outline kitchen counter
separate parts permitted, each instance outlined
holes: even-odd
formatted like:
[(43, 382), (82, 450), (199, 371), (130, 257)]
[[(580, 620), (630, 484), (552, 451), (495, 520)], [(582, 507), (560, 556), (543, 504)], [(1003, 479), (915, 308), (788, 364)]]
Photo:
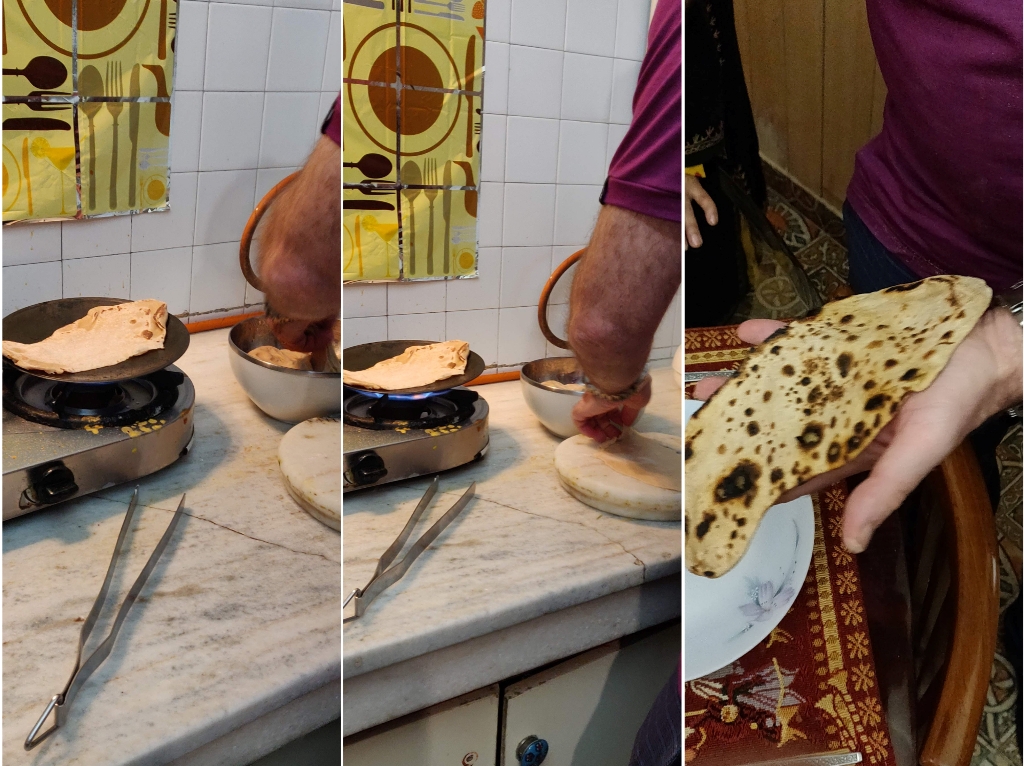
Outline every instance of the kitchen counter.
[[(442, 474), (439, 494), (410, 537), (413, 542), (476, 480), (476, 496), (467, 508), (418, 559), (402, 579), (378, 596), (363, 616), (355, 620), (353, 603), (346, 609), (344, 629), (344, 735), (348, 735), (680, 616), (681, 523), (640, 522), (599, 512), (572, 498), (561, 486), (553, 465), (553, 452), (560, 440), (542, 427), (522, 400), (519, 381), (484, 385), (476, 389), (490, 405), (490, 446), (483, 461)], [(344, 593), (365, 585), (373, 573), (378, 559), (399, 533), (429, 483), (425, 478), (347, 494), (344, 503)], [(681, 394), (670, 369), (653, 370), (654, 396), (637, 430), (681, 434)]]
[(110, 656), (89, 679), (72, 705), (69, 722), (30, 753), (22, 743), (53, 694), (60, 692), (73, 668), (80, 628), (101, 586), (134, 485), (125, 485), (9, 521), (3, 527), (3, 764), (110, 766), (178, 764), (242, 765), (337, 717), (340, 706), (340, 535), (309, 516), (286, 494), (277, 463), (277, 447), (288, 426), (267, 418), (248, 400), (229, 370), (226, 330), (196, 334), (178, 366), (192, 378), (197, 394), (193, 452), (165, 470), (140, 480), (139, 504), (128, 556), (122, 557), (105, 610), (86, 648), (88, 653), (106, 636), (113, 616), (171, 518), (182, 493), (187, 493), (186, 514), (123, 626)]

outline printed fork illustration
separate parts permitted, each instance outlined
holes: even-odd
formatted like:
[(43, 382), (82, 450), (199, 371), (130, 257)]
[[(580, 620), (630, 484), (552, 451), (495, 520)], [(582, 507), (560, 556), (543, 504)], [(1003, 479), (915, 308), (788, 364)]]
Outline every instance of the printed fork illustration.
[[(118, 143), (118, 118), (125, 106), (123, 102), (117, 101), (106, 102), (107, 109), (113, 119), (111, 166), (109, 200), (111, 210), (117, 210)], [(122, 66), (120, 62), (107, 62), (104, 86), (104, 96), (112, 98), (123, 98)]]
[[(433, 275), (434, 216), (434, 201), (440, 191), (436, 188), (428, 188), (423, 191), (428, 200), (429, 206), (429, 222), (427, 248), (427, 273)], [(424, 160), (424, 182), (426, 186), (436, 187), (438, 183), (436, 159), (428, 158)]]
[(452, 2), (438, 2), (435, 0), (417, 0), (418, 3), (428, 5), (446, 8), (455, 13), (465, 12), (465, 7), (464, 3), (453, 0)]

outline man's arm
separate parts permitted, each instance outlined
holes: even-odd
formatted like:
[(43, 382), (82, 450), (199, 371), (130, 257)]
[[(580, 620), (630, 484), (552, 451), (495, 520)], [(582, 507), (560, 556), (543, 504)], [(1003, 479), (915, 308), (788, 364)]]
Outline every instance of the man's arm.
[(266, 287), (266, 301), (273, 310), (290, 319), (312, 321), (334, 319), (340, 311), (341, 277), (340, 221), (341, 215), (341, 155), (339, 146), (324, 135), (318, 142), (298, 177), (286, 187), (272, 204), (259, 234), (260, 243), (258, 272)]
[(681, 224), (606, 205), (602, 209), (585, 255), (579, 262), (572, 285), (570, 301), (569, 343), (581, 367), (593, 385), (610, 394), (621, 392), (633, 385), (644, 368), (652, 347), (654, 335), (681, 283)]

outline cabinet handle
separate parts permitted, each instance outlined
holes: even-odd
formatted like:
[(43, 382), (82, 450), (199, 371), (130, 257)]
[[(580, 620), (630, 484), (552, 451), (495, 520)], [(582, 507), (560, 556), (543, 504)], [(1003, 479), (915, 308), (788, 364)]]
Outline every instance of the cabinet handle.
[(517, 747), (515, 753), (519, 766), (540, 766), (543, 762), (548, 754), (549, 746), (546, 740), (539, 738), (534, 735), (530, 735), (523, 739)]

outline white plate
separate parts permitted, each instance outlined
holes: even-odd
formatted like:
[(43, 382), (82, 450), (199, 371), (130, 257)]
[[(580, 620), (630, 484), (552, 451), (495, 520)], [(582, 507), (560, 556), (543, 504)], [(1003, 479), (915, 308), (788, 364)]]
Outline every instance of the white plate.
[[(813, 552), (814, 524), (813, 504), (808, 495), (791, 502), (774, 506), (768, 511), (751, 541), (748, 551), (732, 570), (717, 579), (704, 578), (685, 571), (685, 680), (689, 681), (709, 674), (739, 659), (767, 637), (783, 618), (796, 598), (809, 568)], [(703, 402), (685, 400), (685, 417), (687, 421)]]

